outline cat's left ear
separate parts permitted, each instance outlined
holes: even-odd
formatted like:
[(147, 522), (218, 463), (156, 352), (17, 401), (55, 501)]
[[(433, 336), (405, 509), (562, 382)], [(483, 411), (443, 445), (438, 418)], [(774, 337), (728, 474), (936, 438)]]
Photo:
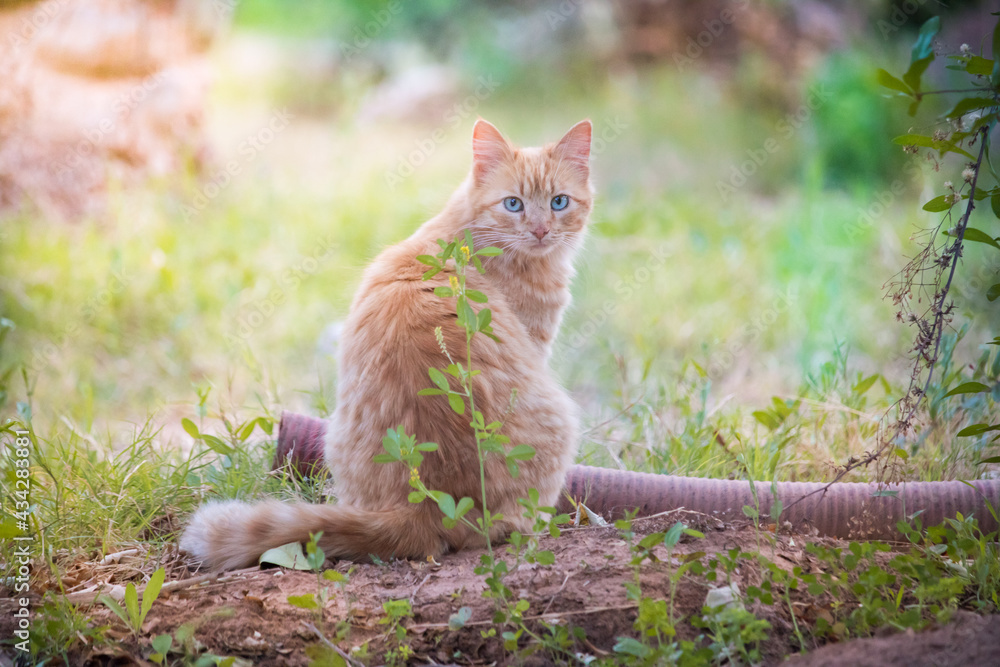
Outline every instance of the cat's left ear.
[(485, 177), (504, 161), (509, 159), (511, 152), (510, 145), (497, 128), (486, 120), (479, 118), (476, 123), (473, 132), (473, 172), (477, 181), (481, 181)]
[(588, 119), (580, 122), (573, 126), (556, 145), (553, 150), (559, 157), (580, 169), (585, 176), (589, 175), (589, 162), (592, 134), (592, 122)]

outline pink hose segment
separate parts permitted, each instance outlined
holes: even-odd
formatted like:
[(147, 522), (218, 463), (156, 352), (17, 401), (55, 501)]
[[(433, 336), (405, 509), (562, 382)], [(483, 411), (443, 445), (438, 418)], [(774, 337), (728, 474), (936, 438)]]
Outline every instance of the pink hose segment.
[[(798, 530), (816, 530), (819, 534), (849, 539), (899, 539), (896, 522), (919, 511), (924, 526), (936, 525), (959, 514), (976, 517), (982, 530), (987, 533), (999, 528), (986, 503), (1000, 513), (1000, 480), (976, 480), (967, 484), (959, 481), (894, 484), (836, 483), (824, 491), (825, 483), (780, 482), (775, 486), (783, 507), (780, 522), (789, 522)], [(750, 482), (651, 474), (575, 465), (567, 473), (564, 489), (569, 496), (608, 518), (618, 518), (628, 510), (638, 508), (640, 517), (681, 508), (725, 520), (743, 517), (743, 506), (755, 504)], [(303, 475), (310, 475), (323, 466), (324, 435), (327, 421), (284, 411), (281, 418), (274, 468), (290, 465)], [(767, 523), (773, 498), (770, 483), (758, 482), (756, 486), (760, 517)], [(560, 503), (560, 510), (568, 511), (572, 506), (564, 496)]]

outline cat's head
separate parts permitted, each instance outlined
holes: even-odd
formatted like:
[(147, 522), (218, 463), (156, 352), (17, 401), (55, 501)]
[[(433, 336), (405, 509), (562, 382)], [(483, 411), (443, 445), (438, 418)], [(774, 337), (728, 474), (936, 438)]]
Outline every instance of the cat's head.
[(592, 130), (592, 123), (586, 119), (572, 127), (560, 141), (537, 148), (518, 148), (509, 143), (492, 123), (479, 119), (473, 131), (473, 162), (470, 197), (477, 215), (472, 229), (477, 245), (492, 245), (502, 248), (505, 253), (544, 255), (559, 249), (570, 250), (578, 248), (592, 205), (592, 189), (589, 178), (589, 164)]

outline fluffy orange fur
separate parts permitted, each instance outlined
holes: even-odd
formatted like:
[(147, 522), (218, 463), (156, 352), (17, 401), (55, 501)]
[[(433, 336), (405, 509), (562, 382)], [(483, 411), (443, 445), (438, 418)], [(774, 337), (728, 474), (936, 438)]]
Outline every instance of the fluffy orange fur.
[[(433, 287), (448, 283), (447, 271), (426, 282), (421, 279), (426, 267), (414, 258), (440, 251), (435, 239), (453, 239), (468, 228), (477, 247), (498, 246), (504, 254), (484, 260), (485, 276), (471, 270), (467, 287), (487, 293), (498, 342), (480, 335), (472, 343), (473, 367), (483, 372), (475, 378), (474, 397), (487, 422), (499, 419), (512, 444), (528, 443), (537, 451), (533, 459), (520, 463), (520, 476), (512, 478), (500, 456), (488, 456), (485, 465), (487, 504), (491, 512), (504, 514), (492, 537), (499, 539), (513, 530), (531, 530), (516, 500), (537, 488), (542, 505), (554, 505), (575, 454), (578, 426), (577, 407), (549, 371), (547, 362), (563, 311), (570, 301), (569, 283), (573, 275), (572, 259), (583, 238), (592, 203), (589, 162), (592, 126), (588, 120), (577, 124), (557, 143), (538, 148), (515, 148), (494, 126), (480, 119), (473, 130), (473, 169), (440, 214), (423, 224), (410, 238), (384, 251), (366, 270), (350, 310), (342, 340), (337, 408), (326, 431), (325, 460), (336, 481), (338, 504), (216, 502), (204, 505), (194, 514), (182, 538), (180, 547), (211, 568), (226, 569), (252, 565), (265, 550), (324, 531), (320, 544), (328, 556), (348, 559), (433, 556), (481, 541), (467, 526), (444, 529), (436, 503), (410, 504), (407, 466), (373, 463), (387, 429), (401, 425), (419, 441), (437, 442), (440, 449), (426, 454), (419, 473), (428, 488), (473, 498), (480, 513), (482, 497), (477, 450), (468, 417), (455, 414), (442, 397), (417, 397), (417, 390), (430, 386), (427, 369), (448, 364), (433, 333), (440, 326), (448, 349), (458, 360), (465, 355), (465, 331), (456, 326), (454, 300), (435, 297)], [(518, 396), (511, 412), (510, 397), (515, 388)]]

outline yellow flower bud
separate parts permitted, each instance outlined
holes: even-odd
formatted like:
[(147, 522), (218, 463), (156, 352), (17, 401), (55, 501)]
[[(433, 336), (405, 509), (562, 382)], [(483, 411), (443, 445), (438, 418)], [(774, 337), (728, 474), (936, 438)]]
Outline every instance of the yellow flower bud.
[(457, 291), (459, 288), (459, 282), (457, 277), (453, 275), (449, 277), (449, 283), (452, 289)]

